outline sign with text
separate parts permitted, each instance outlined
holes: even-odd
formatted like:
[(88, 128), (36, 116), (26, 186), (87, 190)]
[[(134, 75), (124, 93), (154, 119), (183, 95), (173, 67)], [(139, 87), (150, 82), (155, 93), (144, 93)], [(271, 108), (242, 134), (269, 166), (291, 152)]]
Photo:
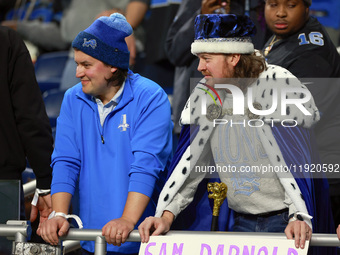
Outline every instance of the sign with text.
[(295, 249), (294, 240), (289, 240), (281, 238), (269, 237), (264, 238), (262, 237), (233, 235), (210, 235), (206, 235), (169, 234), (164, 236), (152, 236), (148, 243), (141, 244), (139, 255), (306, 255), (308, 251), (309, 242), (307, 241), (304, 249)]

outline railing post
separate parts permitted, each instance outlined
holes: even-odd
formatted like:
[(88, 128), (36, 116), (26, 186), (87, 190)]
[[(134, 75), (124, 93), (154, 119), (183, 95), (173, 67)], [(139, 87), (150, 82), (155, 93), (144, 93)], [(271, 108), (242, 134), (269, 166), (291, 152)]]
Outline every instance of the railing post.
[(95, 240), (95, 250), (94, 254), (97, 255), (105, 255), (106, 253), (106, 242), (104, 237), (102, 236), (97, 236)]
[(26, 242), (27, 240), (27, 236), (26, 236), (19, 232), (15, 233), (15, 242)]
[(5, 223), (7, 224), (0, 225), (0, 236), (7, 236), (9, 240), (14, 240), (17, 242), (26, 242), (30, 237), (32, 232), (31, 225), (26, 221), (13, 220), (9, 220)]

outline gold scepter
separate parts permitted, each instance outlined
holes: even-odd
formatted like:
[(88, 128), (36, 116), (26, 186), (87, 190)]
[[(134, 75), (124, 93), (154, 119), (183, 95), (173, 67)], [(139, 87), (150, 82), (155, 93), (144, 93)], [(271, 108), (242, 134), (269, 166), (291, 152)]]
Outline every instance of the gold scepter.
[(220, 183), (216, 182), (212, 183), (212, 182), (207, 184), (208, 195), (208, 199), (209, 198), (214, 200), (213, 212), (213, 216), (211, 226), (211, 231), (218, 231), (218, 220), (220, 208), (227, 195), (227, 189), (228, 189), (226, 184), (222, 182)]

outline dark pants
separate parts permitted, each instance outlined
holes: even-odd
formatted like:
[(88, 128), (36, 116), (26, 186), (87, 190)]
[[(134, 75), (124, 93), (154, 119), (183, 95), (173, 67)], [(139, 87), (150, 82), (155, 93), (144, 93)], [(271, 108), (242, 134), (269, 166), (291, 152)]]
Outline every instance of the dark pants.
[(247, 214), (235, 213), (233, 232), (276, 232), (283, 233), (288, 223), (288, 209), (286, 210), (282, 210), (266, 214), (256, 215)]

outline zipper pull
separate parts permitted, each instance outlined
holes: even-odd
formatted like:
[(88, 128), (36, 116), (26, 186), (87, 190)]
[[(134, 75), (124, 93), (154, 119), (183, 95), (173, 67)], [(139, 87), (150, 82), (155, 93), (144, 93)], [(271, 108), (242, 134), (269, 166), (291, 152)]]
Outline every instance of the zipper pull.
[(105, 144), (104, 138), (102, 134), (101, 137), (102, 144)]

